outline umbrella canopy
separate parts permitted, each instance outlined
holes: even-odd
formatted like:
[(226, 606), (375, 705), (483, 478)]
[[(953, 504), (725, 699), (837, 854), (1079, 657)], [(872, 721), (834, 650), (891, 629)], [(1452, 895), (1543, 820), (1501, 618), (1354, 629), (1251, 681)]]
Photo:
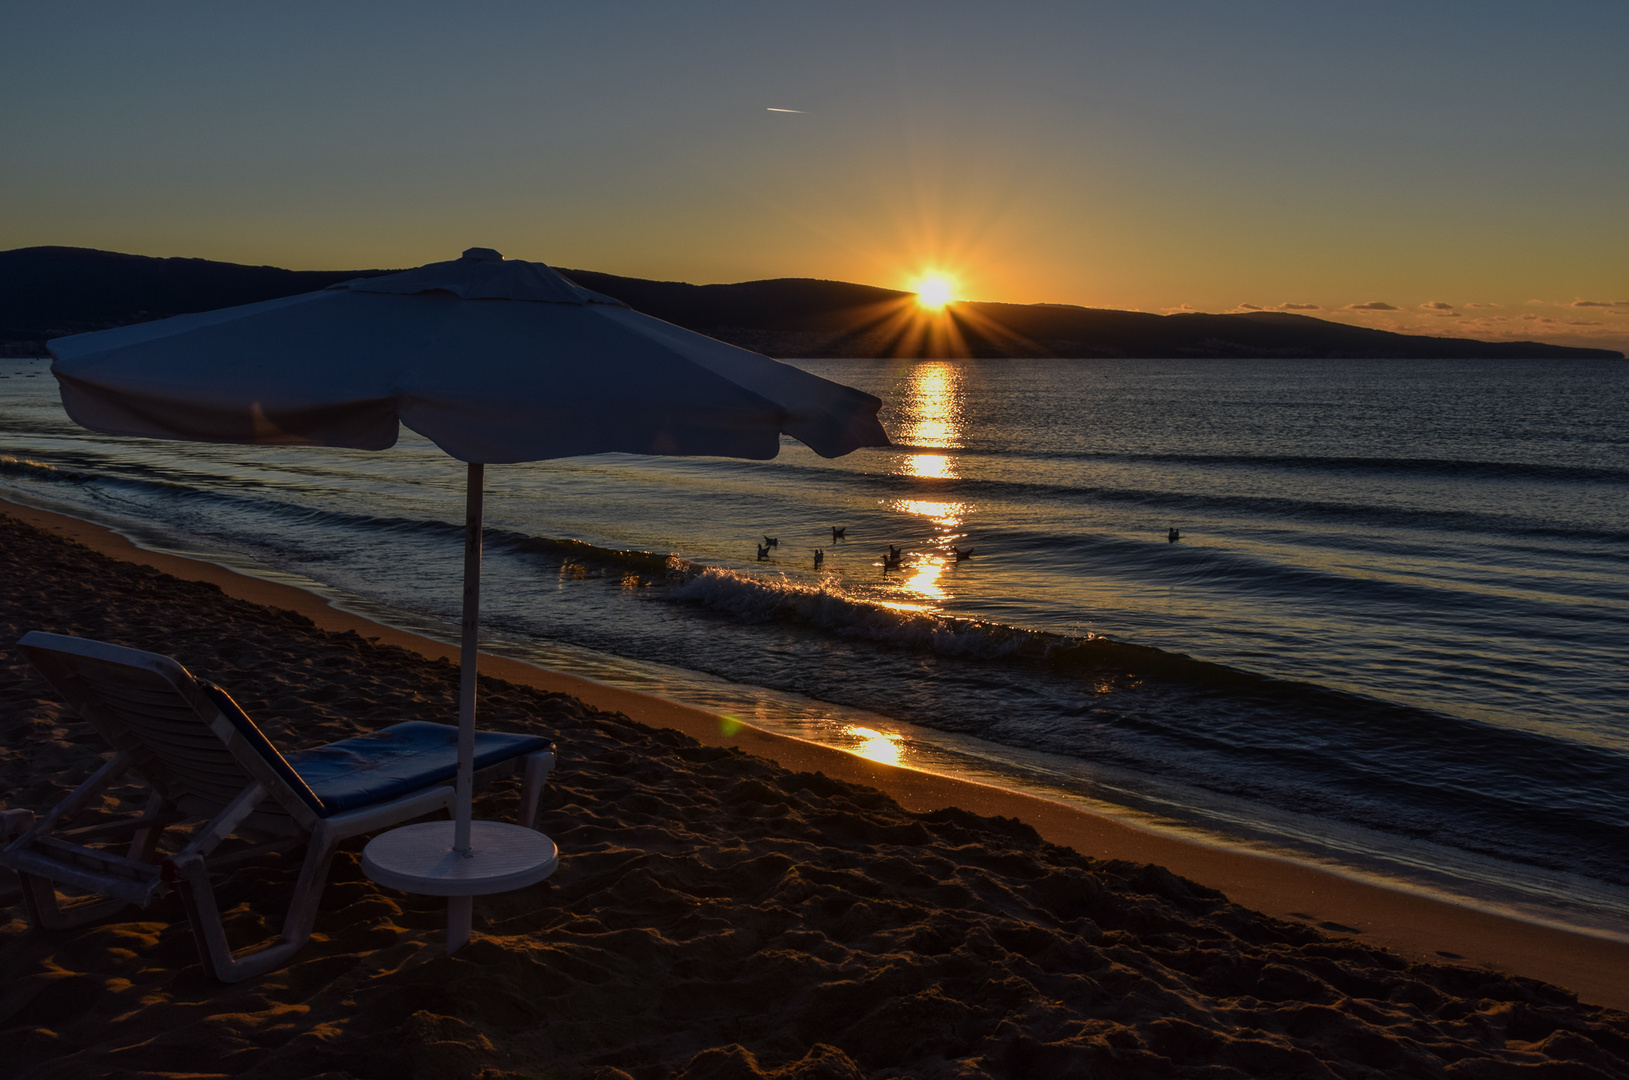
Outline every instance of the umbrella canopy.
[[(491, 249), (471, 248), (461, 258), (291, 297), (49, 341), (65, 410), (79, 425), (108, 434), (233, 443), (387, 449), (404, 423), (468, 466), (458, 789), (450, 848), (431, 853), (429, 869), (391, 872), (424, 882), (423, 890), (451, 896), (480, 876), (481, 845), (472, 840), (471, 795), (478, 633), (483, 466), (609, 452), (772, 459), (787, 433), (828, 458), (889, 442), (876, 417), (882, 403), (873, 396), (633, 311), (617, 300), (580, 288), (543, 264), (504, 259)], [(472, 885), (449, 903), (449, 952), (468, 938)], [(489, 882), (525, 883), (498, 849), (510, 840), (494, 822), (492, 826)]]
[(304, 444), (376, 450), (395, 444), (399, 421), (466, 462), (507, 463), (607, 452), (773, 458), (784, 431), (829, 458), (888, 441), (876, 418), (881, 401), (867, 394), (633, 311), (619, 301), (581, 288), (543, 264), (504, 259), (490, 249), (470, 249), (460, 259), (281, 299), (53, 340), (49, 345), (66, 412), (81, 425), (104, 433), (250, 444)]

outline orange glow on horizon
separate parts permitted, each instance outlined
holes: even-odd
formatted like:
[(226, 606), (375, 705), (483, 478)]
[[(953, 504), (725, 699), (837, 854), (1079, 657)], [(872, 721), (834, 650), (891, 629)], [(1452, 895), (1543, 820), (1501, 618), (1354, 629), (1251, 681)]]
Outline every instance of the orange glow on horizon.
[(851, 312), (850, 338), (870, 355), (882, 357), (912, 357), (955, 358), (973, 355), (976, 347), (1009, 351), (1014, 355), (1045, 355), (1042, 347), (1015, 333), (973, 306), (947, 298), (942, 306), (932, 307), (925, 298), (945, 293), (910, 293)]

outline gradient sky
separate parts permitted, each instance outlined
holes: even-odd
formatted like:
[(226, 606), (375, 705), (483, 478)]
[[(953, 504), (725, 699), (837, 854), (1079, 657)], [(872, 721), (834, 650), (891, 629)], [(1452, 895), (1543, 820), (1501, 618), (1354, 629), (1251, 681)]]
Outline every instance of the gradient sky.
[(313, 269), (419, 265), (479, 244), (556, 265), (699, 283), (803, 275), (906, 288), (924, 268), (948, 270), (964, 298), (1161, 310), (1279, 308), (1416, 333), (1629, 345), (1629, 2), (1258, 2), (884, 3), (669, 2), (665, 3), (31, 3), (0, 1), (0, 248), (58, 244)]

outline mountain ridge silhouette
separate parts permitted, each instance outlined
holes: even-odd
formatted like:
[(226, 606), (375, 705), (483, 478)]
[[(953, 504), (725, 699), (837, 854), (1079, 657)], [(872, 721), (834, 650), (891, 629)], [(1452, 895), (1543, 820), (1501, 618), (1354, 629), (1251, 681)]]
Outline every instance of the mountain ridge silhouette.
[[(1616, 350), (1401, 334), (1282, 312), (1152, 314), (1051, 303), (1030, 304), (960, 301), (934, 316), (921, 313), (908, 291), (804, 277), (706, 285), (632, 278), (592, 271), (556, 268), (586, 288), (612, 296), (647, 314), (775, 357), (948, 357), (1426, 359), (1624, 358)], [(385, 274), (394, 270), (300, 271), (188, 258), (159, 258), (82, 248), (47, 246), (0, 251), (0, 356), (45, 356), (47, 339), (315, 290), (352, 278)]]

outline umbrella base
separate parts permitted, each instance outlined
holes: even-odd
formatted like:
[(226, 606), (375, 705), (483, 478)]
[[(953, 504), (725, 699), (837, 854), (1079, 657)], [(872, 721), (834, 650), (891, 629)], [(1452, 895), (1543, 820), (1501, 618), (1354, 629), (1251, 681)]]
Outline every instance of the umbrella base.
[(521, 889), (549, 877), (558, 864), (558, 848), (547, 836), (522, 826), (501, 822), (476, 820), (470, 823), (470, 850), (461, 853), (453, 850), (455, 821), (420, 822), (377, 835), (364, 849), (360, 866), (366, 876), (379, 884), (408, 893), (449, 897), (447, 951), (451, 953), (468, 941), (471, 929), (471, 897)]

